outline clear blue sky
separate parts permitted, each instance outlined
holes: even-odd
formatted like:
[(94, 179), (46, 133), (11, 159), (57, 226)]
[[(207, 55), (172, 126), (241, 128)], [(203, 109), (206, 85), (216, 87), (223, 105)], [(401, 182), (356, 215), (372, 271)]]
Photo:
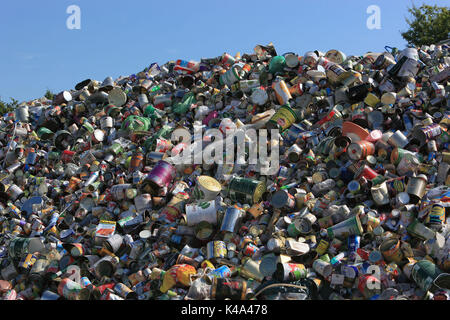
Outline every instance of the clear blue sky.
[[(159, 1), (147, 0), (47, 0), (29, 1), (3, 1), (0, 13), (0, 97), (7, 102), (11, 96), (21, 101), (42, 97), (47, 88), (56, 93), (73, 88), (79, 81), (89, 78), (101, 81), (108, 76), (116, 77), (137, 72), (154, 62), (164, 63), (170, 60), (183, 59), (198, 60), (203, 57), (215, 57), (227, 52), (233, 55), (237, 52), (250, 53), (256, 44), (266, 44), (272, 41), (280, 54), (291, 51), (302, 54), (310, 50), (320, 50), (339, 49), (348, 55), (364, 53), (368, 51), (380, 52), (387, 45), (404, 48), (406, 44), (398, 31), (408, 28), (404, 20), (411, 1), (401, 0), (271, 0), (228, 0), (224, 1), (210, 0), (163, 0)], [(68, 15), (65, 10), (73, 3), (81, 8), (81, 30), (70, 30), (65, 26)], [(381, 8), (381, 30), (370, 30), (366, 27), (367, 7), (374, 4)], [(448, 5), (448, 0), (424, 1), (442, 6)], [(415, 0), (415, 4), (419, 6), (423, 2)]]

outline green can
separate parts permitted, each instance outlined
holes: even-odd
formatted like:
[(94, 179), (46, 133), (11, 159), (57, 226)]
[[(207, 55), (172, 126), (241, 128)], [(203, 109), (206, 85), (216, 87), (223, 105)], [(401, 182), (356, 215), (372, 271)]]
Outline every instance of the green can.
[(115, 156), (116, 156), (122, 153), (123, 152), (123, 148), (121, 144), (116, 142), (111, 145), (109, 149), (109, 152)]
[(228, 193), (231, 200), (241, 203), (254, 204), (260, 202), (263, 194), (266, 190), (266, 186), (265, 182), (252, 179), (239, 177), (234, 177), (231, 181), (228, 187)]
[(413, 279), (422, 290), (428, 291), (432, 288), (434, 280), (443, 272), (432, 262), (427, 260), (422, 260), (414, 264), (411, 274)]
[(51, 130), (45, 127), (42, 127), (37, 130), (37, 136), (42, 140), (51, 140), (53, 138), (54, 134)]
[(281, 106), (268, 122), (267, 121), (266, 128), (269, 129), (278, 129), (282, 132), (286, 130), (293, 124), (299, 120), (297, 115), (293, 109), (292, 108), (291, 109), (289, 104), (284, 104), (286, 105)]

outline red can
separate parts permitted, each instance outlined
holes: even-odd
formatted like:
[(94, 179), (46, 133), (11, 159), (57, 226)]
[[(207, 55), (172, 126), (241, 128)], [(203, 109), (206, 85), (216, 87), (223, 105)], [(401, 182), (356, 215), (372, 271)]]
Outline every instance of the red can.
[(373, 155), (375, 152), (375, 148), (374, 144), (368, 141), (362, 140), (364, 141), (360, 141), (353, 143), (351, 143), (347, 149), (347, 153), (350, 159), (355, 160), (365, 159), (368, 155)]
[(73, 162), (72, 161), (73, 157), (75, 154), (75, 152), (74, 151), (64, 150), (61, 155), (61, 160), (65, 163)]

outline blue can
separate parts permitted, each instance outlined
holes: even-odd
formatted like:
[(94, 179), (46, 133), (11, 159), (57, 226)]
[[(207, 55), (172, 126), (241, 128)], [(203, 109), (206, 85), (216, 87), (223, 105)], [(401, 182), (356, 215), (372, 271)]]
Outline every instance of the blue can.
[(240, 215), (240, 210), (234, 207), (228, 207), (226, 211), (224, 216), (220, 230), (222, 232), (229, 232), (233, 233)]
[(288, 143), (292, 143), (291, 144), (295, 142), (297, 138), (299, 138), (300, 133), (306, 131), (298, 124), (292, 124), (286, 132), (285, 139)]
[(232, 272), (231, 270), (228, 266), (224, 265), (210, 272), (209, 275), (210, 275), (217, 278), (230, 278), (232, 274)]
[(360, 248), (360, 236), (356, 235), (350, 235), (348, 238), (348, 258), (350, 261), (354, 261), (356, 259), (357, 249)]
[(61, 297), (57, 293), (47, 290), (43, 292), (41, 297), (40, 300), (59, 300)]

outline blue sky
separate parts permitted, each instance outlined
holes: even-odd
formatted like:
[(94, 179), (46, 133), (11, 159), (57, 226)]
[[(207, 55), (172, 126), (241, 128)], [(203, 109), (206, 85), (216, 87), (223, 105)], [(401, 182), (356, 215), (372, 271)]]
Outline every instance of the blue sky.
[[(89, 78), (101, 81), (108, 76), (116, 77), (140, 71), (153, 62), (163, 63), (177, 59), (198, 60), (203, 57), (214, 57), (226, 52), (231, 54), (252, 52), (255, 45), (273, 42), (279, 54), (291, 51), (304, 55), (305, 51), (338, 49), (349, 55), (358, 55), (370, 51), (380, 52), (387, 45), (404, 48), (406, 44), (399, 32), (407, 29), (405, 18), (411, 1), (399, 0), (348, 0), (344, 1), (328, 0), (262, 0), (192, 1), (114, 0), (49, 0), (29, 1), (4, 1), (0, 13), (0, 97), (7, 102), (11, 96), (21, 101), (42, 97), (47, 88), (56, 93), (72, 88), (80, 81)], [(378, 5), (381, 10), (381, 30), (370, 30), (365, 26), (369, 15), (365, 12), (369, 5)], [(65, 11), (72, 4), (81, 8), (81, 30), (70, 30), (65, 26), (69, 15)], [(448, 0), (425, 1), (427, 4), (448, 5)], [(416, 6), (423, 1), (415, 1)]]

